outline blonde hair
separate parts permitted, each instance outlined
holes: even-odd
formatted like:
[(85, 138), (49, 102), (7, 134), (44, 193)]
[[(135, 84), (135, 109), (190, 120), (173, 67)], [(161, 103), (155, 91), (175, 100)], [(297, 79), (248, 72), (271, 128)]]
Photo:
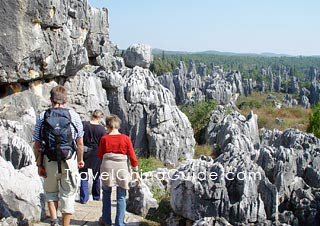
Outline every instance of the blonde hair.
[(111, 114), (110, 115), (106, 117), (106, 127), (112, 129), (119, 129), (121, 124), (121, 120), (117, 115)]
[(67, 90), (64, 86), (60, 85), (59, 85), (55, 87), (50, 91), (50, 99), (53, 104), (58, 104), (62, 105), (66, 103), (67, 101)]
[(103, 113), (101, 110), (97, 109), (93, 111), (91, 115), (91, 119), (98, 119), (102, 118), (104, 114)]

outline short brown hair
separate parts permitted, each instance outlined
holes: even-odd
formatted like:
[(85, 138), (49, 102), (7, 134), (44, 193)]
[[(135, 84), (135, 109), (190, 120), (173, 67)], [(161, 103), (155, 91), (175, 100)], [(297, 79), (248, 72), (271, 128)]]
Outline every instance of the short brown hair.
[(103, 113), (101, 110), (97, 109), (93, 111), (91, 115), (91, 119), (95, 119), (102, 118), (104, 114)]
[(50, 99), (53, 104), (65, 104), (67, 101), (67, 90), (64, 86), (60, 85), (59, 85), (55, 87), (50, 91), (51, 98), (50, 96)]
[(110, 128), (111, 129), (119, 129), (121, 124), (121, 120), (117, 115), (111, 114), (110, 115), (106, 117), (106, 127)]

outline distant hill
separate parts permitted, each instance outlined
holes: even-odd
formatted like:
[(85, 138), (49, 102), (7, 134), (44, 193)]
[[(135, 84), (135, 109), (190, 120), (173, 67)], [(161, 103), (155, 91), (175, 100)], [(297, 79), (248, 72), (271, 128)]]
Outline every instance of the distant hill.
[(197, 52), (183, 51), (170, 51), (156, 48), (152, 50), (152, 52), (154, 55), (158, 55), (162, 54), (163, 51), (168, 55), (178, 54), (176, 55), (184, 54), (199, 54), (218, 55), (237, 56), (243, 56), (270, 57), (297, 57), (297, 56), (286, 54), (282, 54), (272, 53), (266, 52), (258, 54), (254, 53), (244, 53), (226, 52), (222, 52), (213, 50), (201, 51)]

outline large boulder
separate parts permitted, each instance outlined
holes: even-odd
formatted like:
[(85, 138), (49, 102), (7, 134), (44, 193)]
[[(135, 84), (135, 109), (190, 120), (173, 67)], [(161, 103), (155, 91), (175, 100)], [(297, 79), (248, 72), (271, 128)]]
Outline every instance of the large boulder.
[(136, 66), (139, 66), (143, 68), (149, 68), (153, 58), (152, 57), (151, 47), (149, 45), (143, 44), (134, 44), (130, 46), (129, 46), (125, 52), (124, 57), (125, 65), (128, 67), (132, 68)]
[(180, 61), (178, 66), (173, 73), (173, 81), (175, 88), (175, 98), (178, 105), (183, 105), (188, 104), (192, 102), (196, 102), (204, 99), (204, 96), (200, 90), (202, 86), (201, 76), (200, 75), (196, 73), (195, 65), (194, 65), (193, 61), (189, 61), (189, 68), (187, 67), (183, 61)]
[(138, 187), (138, 185), (134, 185), (130, 186), (129, 193), (129, 197), (127, 201), (127, 211), (140, 215), (144, 217), (151, 211), (156, 209), (159, 207), (157, 202), (158, 201), (153, 198), (153, 195), (147, 185), (142, 182)]
[(206, 80), (203, 89), (205, 94), (208, 99), (213, 99), (216, 103), (221, 104), (228, 104), (235, 101), (235, 94), (246, 94), (248, 87), (246, 87), (245, 84), (243, 88), (242, 84), (242, 77), (240, 73), (241, 72), (236, 71), (228, 72), (230, 73), (226, 73), (219, 71), (221, 72), (213, 72)]
[(0, 185), (0, 219), (5, 218), (12, 216), (18, 219), (20, 225), (28, 225), (33, 222), (40, 221), (41, 218), (44, 217), (44, 209), (43, 188), (42, 183), (37, 173), (37, 168), (35, 164), (23, 167), (19, 170), (16, 170), (11, 163), (5, 160), (0, 156), (0, 178), (1, 176)]
[(113, 86), (111, 86), (110, 79), (118, 75), (113, 73), (106, 77), (108, 81), (103, 81), (103, 84), (109, 84), (107, 91), (110, 112), (119, 115), (123, 121), (122, 126), (122, 131), (130, 136), (133, 141), (134, 147), (139, 156), (154, 156), (159, 159), (173, 165), (180, 159), (188, 159), (192, 158), (194, 152), (193, 147), (195, 143), (193, 136), (193, 132), (189, 121), (185, 115), (175, 106), (175, 101), (170, 91), (162, 86), (154, 77), (152, 73), (148, 70), (140, 67), (136, 67), (132, 69), (121, 70), (121, 74), (123, 81), (123, 85), (112, 82)]
[(19, 122), (4, 120), (0, 120), (0, 155), (6, 160), (12, 164), (15, 169), (20, 169), (24, 167), (32, 164), (36, 161), (33, 153), (33, 150), (27, 141), (17, 135), (17, 133), (23, 134), (23, 126), (18, 123)]

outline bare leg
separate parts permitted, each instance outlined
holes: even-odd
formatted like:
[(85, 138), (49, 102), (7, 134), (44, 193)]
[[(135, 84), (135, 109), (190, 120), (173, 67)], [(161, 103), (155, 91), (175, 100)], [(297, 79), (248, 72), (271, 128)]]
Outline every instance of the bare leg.
[(67, 213), (63, 213), (62, 216), (62, 225), (65, 226), (69, 226), (70, 224), (70, 222), (72, 214)]
[(57, 215), (58, 203), (57, 201), (52, 201), (48, 202), (48, 207), (50, 214), (50, 218), (53, 219), (57, 219)]

